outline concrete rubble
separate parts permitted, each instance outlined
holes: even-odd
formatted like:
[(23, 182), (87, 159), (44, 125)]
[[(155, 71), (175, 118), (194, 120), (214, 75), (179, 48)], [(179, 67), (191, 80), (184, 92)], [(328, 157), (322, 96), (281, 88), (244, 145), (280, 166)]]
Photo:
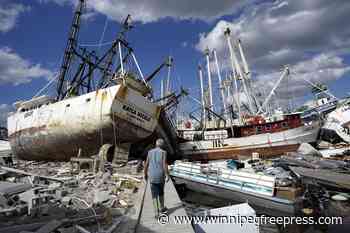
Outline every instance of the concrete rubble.
[(35, 232), (46, 233), (55, 232), (83, 232), (110, 233), (115, 232), (126, 219), (127, 214), (133, 207), (137, 190), (143, 179), (139, 172), (140, 161), (132, 161), (123, 165), (117, 165), (106, 163), (97, 171), (87, 166), (76, 167), (72, 162), (33, 162), (15, 161), (12, 167), (0, 166), (0, 232), (20, 232), (24, 233)]

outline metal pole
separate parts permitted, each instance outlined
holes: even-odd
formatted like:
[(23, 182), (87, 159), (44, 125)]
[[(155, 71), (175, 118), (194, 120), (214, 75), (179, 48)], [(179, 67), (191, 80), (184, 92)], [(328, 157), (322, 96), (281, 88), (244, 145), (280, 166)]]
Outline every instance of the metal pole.
[(207, 64), (208, 79), (209, 91), (209, 99), (210, 105), (209, 107), (212, 112), (214, 112), (213, 99), (212, 93), (213, 95), (212, 88), (212, 82), (211, 78), (210, 63), (209, 55), (209, 51), (208, 47), (205, 51), (206, 58)]
[[(225, 34), (227, 41), (230, 53), (231, 61), (231, 65), (233, 73), (235, 73), (235, 63), (234, 65), (235, 59), (234, 54), (232, 46), (230, 39), (230, 31), (231, 30), (227, 29), (224, 34)], [(235, 91), (237, 95), (237, 104), (238, 114), (239, 122), (242, 123), (241, 115), (240, 100), (240, 96), (238, 88), (237, 79), (235, 75), (234, 75)]]
[[(232, 80), (228, 78), (224, 81), (224, 85), (227, 89), (227, 97), (230, 97), (230, 95), (233, 101), (233, 97), (231, 94), (231, 90)], [(227, 109), (228, 112), (226, 113), (228, 114), (227, 119), (230, 119), (230, 129), (231, 127), (232, 136), (234, 135), (233, 124), (233, 118), (231, 112)], [(232, 101), (231, 107), (232, 105), (232, 111), (234, 110), (233, 108), (234, 104), (233, 106), (234, 103)]]
[(161, 83), (161, 92), (160, 95), (161, 93), (160, 99), (161, 97), (161, 105), (163, 105), (164, 99), (163, 99), (165, 95), (164, 94), (164, 86), (163, 81), (162, 79), (160, 85)]
[[(232, 48), (232, 52), (233, 56), (232, 57), (234, 61), (235, 66), (242, 83), (245, 95), (246, 95), (248, 101), (249, 111), (254, 114), (255, 112), (252, 105), (251, 100), (251, 96), (247, 88), (246, 82), (247, 80), (245, 75), (242, 71), (241, 67), (239, 63), (236, 55), (233, 49)], [(229, 37), (229, 39), (231, 45), (231, 40)]]
[(148, 85), (145, 79), (141, 69), (137, 61), (135, 54), (131, 51), (131, 54), (134, 61), (141, 77), (144, 83), (148, 86)]
[(206, 118), (205, 101), (204, 92), (203, 77), (202, 68), (199, 64), (198, 68), (200, 83), (201, 93), (201, 97), (202, 113), (202, 123), (204, 123), (205, 125)]
[(216, 51), (214, 48), (213, 53), (214, 57), (217, 71), (217, 73), (219, 80), (219, 87), (221, 92), (221, 96), (223, 104), (224, 113), (226, 113), (226, 105), (224, 89), (222, 81), (222, 79), (219, 66), (217, 56)]
[(169, 56), (167, 64), (168, 68), (167, 80), (166, 85), (166, 92), (165, 92), (167, 96), (170, 92), (170, 78), (171, 70), (172, 62), (172, 58), (173, 57)]
[(119, 56), (120, 60), (121, 70), (122, 76), (124, 74), (124, 70), (123, 61), (122, 53), (121, 44), (119, 40), (118, 42)]
[(280, 78), (279, 78), (269, 94), (262, 105), (257, 113), (258, 114), (262, 113), (263, 110), (269, 102), (271, 98), (275, 93), (275, 91), (281, 82), (285, 77), (289, 75), (289, 68), (286, 66)]
[(256, 97), (254, 93), (251, 88), (251, 73), (248, 64), (246, 60), (246, 58), (244, 54), (242, 44), (240, 39), (237, 40), (237, 45), (239, 50), (243, 65), (243, 68), (246, 80), (248, 84), (248, 88), (247, 86), (250, 95), (253, 99), (256, 105), (256, 109), (253, 109), (257, 111), (260, 107), (259, 102), (258, 102)]
[(244, 54), (243, 51), (241, 44), (241, 40), (239, 39), (238, 38), (237, 43), (238, 47), (242, 61), (243, 65), (243, 68), (247, 78), (249, 79), (252, 77), (250, 77), (251, 75), (248, 64), (247, 62)]

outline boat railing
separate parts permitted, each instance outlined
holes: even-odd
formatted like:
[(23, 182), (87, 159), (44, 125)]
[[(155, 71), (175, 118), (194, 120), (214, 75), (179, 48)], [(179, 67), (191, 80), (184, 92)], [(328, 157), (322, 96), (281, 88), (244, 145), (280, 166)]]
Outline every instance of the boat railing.
[(221, 167), (216, 165), (208, 164), (203, 164), (186, 162), (182, 162), (176, 161), (174, 165), (173, 164), (171, 168), (172, 174), (184, 177), (195, 180), (202, 181), (208, 183), (214, 183), (217, 185), (222, 185), (248, 191), (257, 192), (261, 193), (266, 195), (273, 196), (274, 191), (275, 187), (275, 177), (262, 174), (258, 174), (249, 172), (244, 172), (227, 168)]

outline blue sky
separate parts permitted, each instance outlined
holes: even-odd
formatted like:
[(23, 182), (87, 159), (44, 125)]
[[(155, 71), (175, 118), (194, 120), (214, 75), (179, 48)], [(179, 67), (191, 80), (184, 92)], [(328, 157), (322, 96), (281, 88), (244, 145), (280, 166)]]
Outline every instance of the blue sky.
[[(233, 37), (242, 39), (248, 60), (259, 88), (263, 87), (269, 90), (278, 76), (283, 65), (288, 64), (295, 73), (291, 79), (293, 84), (279, 94), (289, 97), (293, 95), (304, 98), (310, 89), (300, 77), (316, 82), (328, 83), (333, 93), (339, 97), (344, 96), (350, 91), (349, 73), (350, 69), (350, 29), (342, 26), (344, 22), (350, 22), (350, 5), (348, 1), (335, 0), (330, 4), (322, 0), (298, 1), (246, 1), (224, 0), (213, 1), (207, 0), (200, 1), (130, 0), (88, 0), (87, 17), (82, 24), (80, 43), (96, 44), (100, 39), (106, 19), (108, 26), (103, 41), (111, 41), (120, 28), (119, 22), (130, 13), (135, 21), (135, 27), (129, 34), (128, 38), (134, 49), (144, 73), (148, 74), (169, 55), (174, 56), (174, 65), (172, 73), (173, 86), (178, 87), (182, 85), (190, 88), (195, 96), (198, 96), (198, 88), (197, 65), (204, 62), (202, 51), (207, 47), (218, 50), (219, 60), (224, 74), (229, 68), (229, 59), (227, 46), (223, 37), (223, 32), (226, 27), (231, 28)], [(7, 112), (11, 110), (12, 103), (18, 100), (29, 99), (46, 84), (48, 79), (59, 67), (72, 17), (75, 0), (41, 0), (21, 1), (0, 0), (0, 124), (3, 124)], [(164, 70), (153, 83), (158, 89), (160, 78), (167, 74)], [(219, 86), (214, 72), (214, 88)], [(219, 101), (218, 93), (215, 99)]]

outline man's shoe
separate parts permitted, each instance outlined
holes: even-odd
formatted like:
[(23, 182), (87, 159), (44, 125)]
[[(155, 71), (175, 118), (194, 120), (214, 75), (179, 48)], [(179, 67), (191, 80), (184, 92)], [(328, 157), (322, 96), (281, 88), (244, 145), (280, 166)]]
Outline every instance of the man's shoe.
[(168, 208), (166, 207), (163, 208), (163, 210), (162, 208), (160, 212), (163, 213), (167, 213), (168, 212)]

